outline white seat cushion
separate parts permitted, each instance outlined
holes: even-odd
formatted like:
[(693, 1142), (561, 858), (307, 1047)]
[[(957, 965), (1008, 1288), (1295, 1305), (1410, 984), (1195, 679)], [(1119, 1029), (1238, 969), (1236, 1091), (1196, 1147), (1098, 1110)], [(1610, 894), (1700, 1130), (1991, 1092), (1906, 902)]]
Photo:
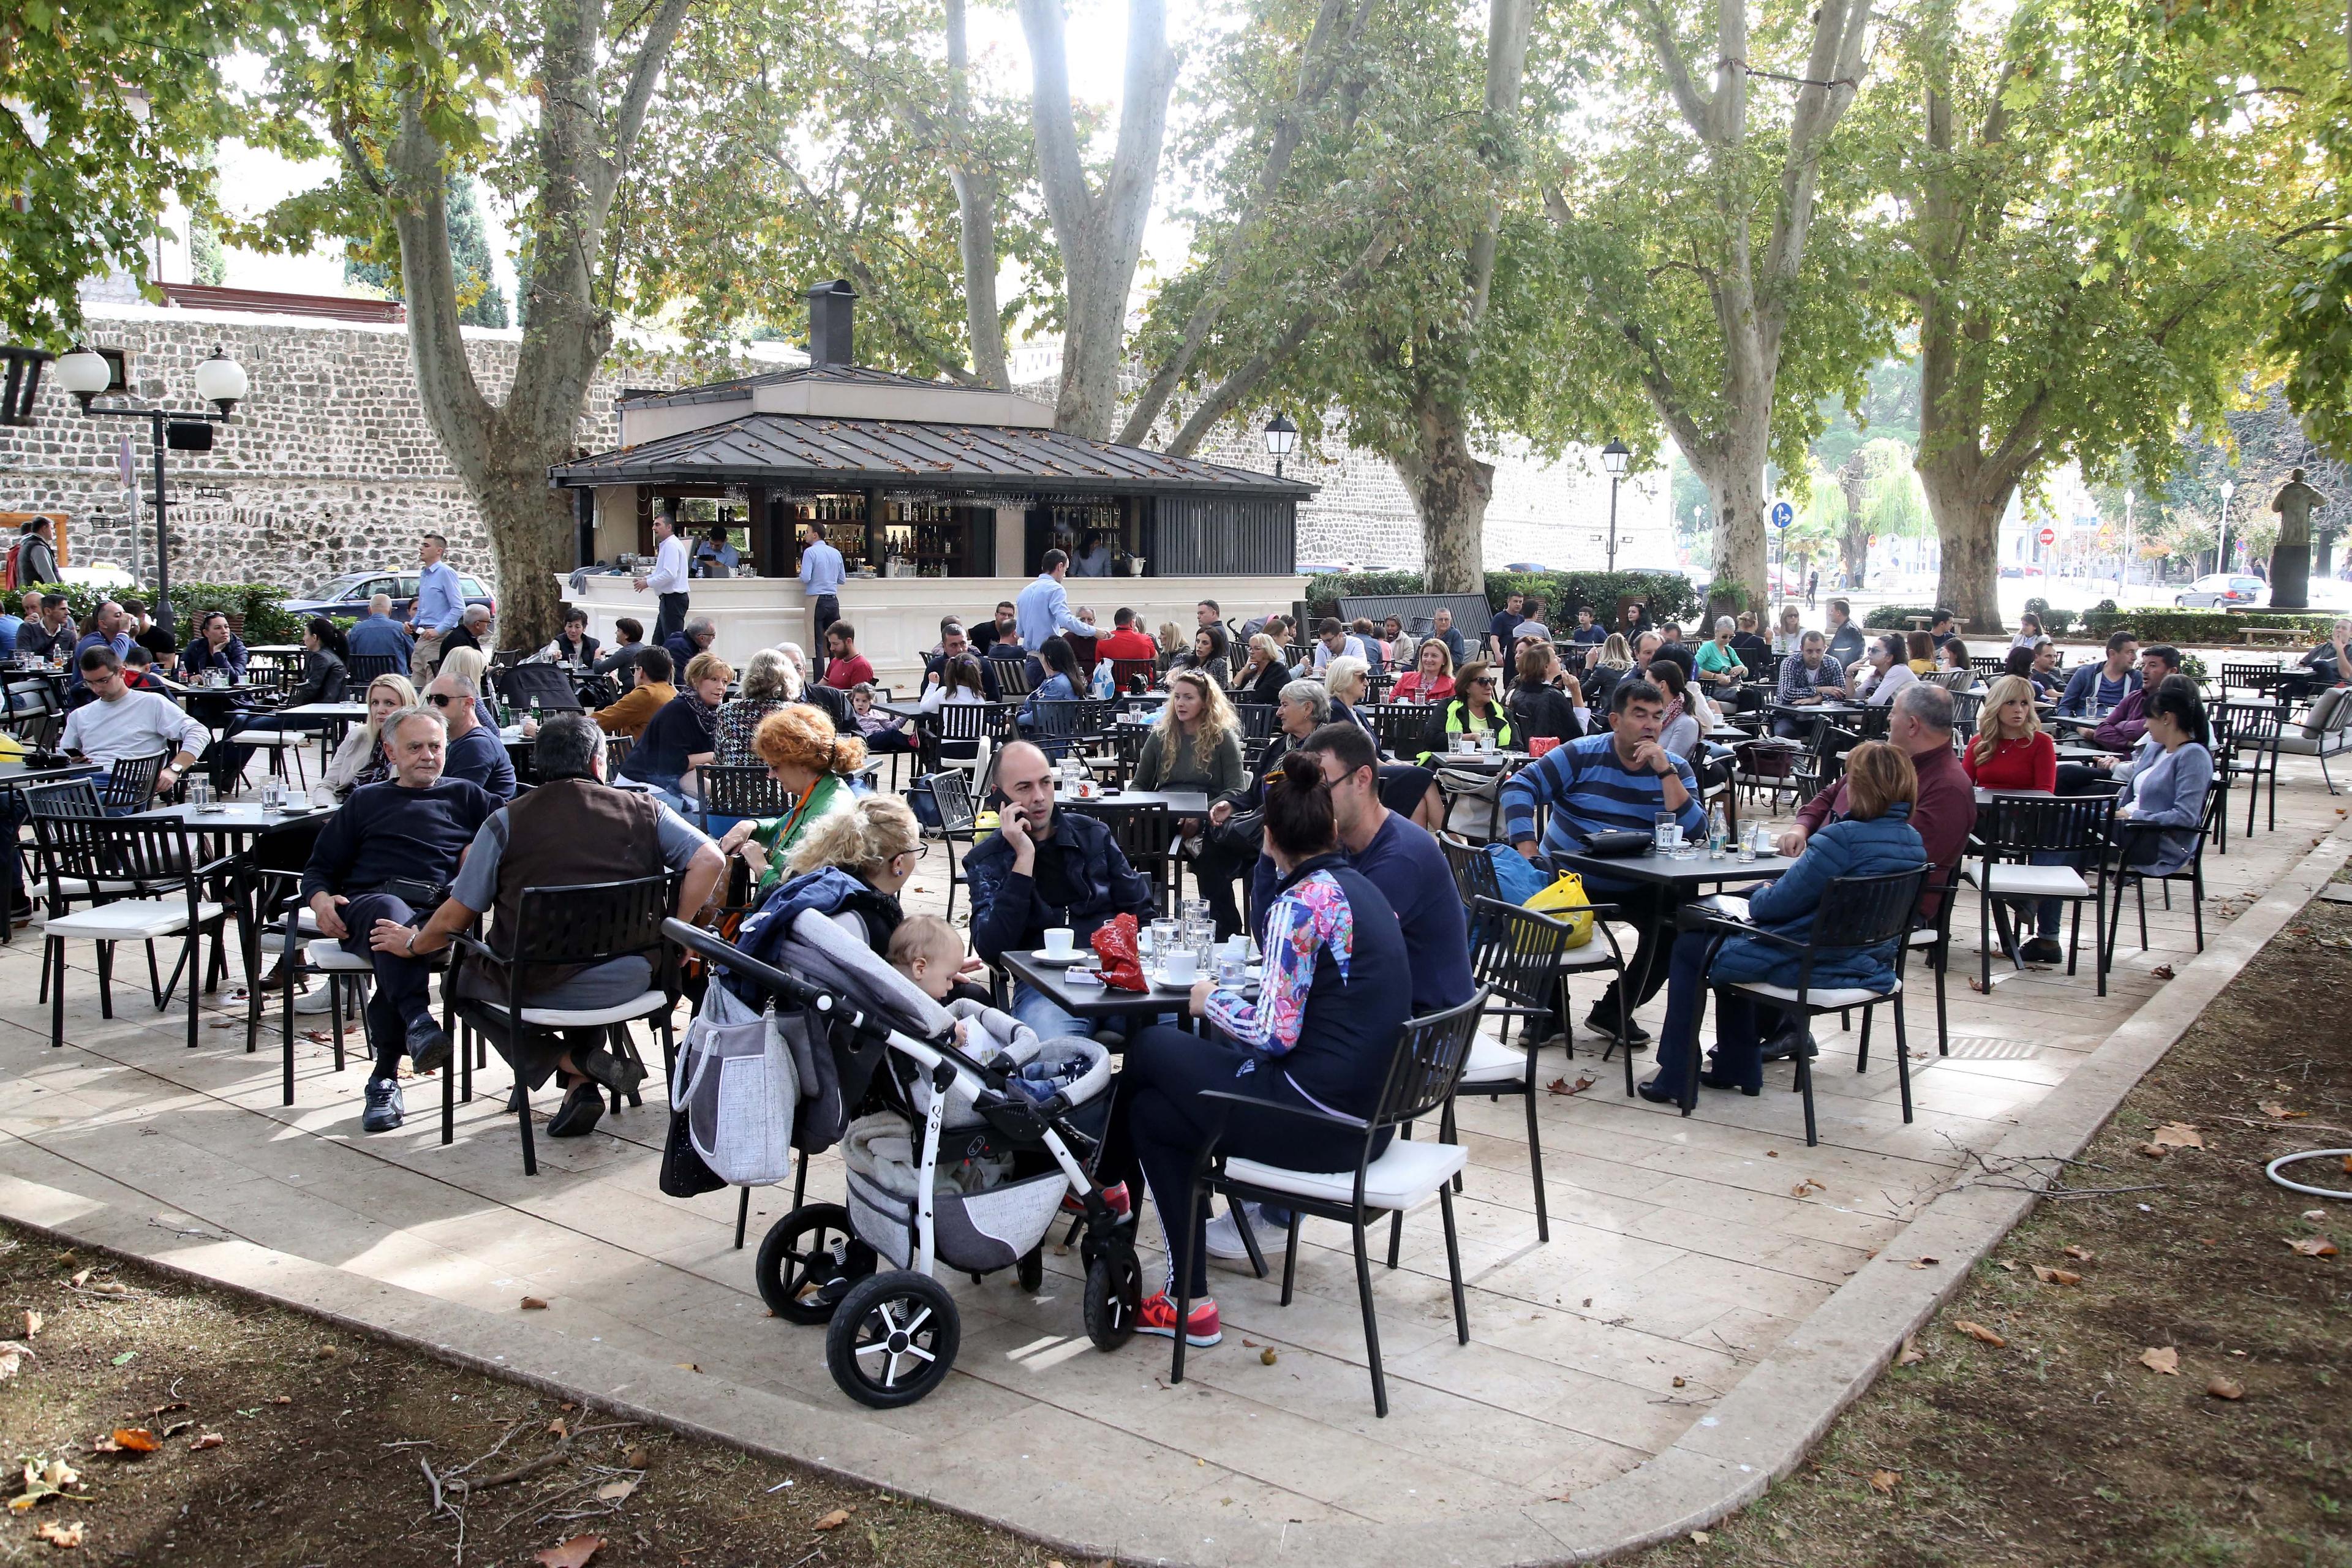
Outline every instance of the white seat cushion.
[[(1370, 1208), (1402, 1210), (1426, 1198), (1466, 1166), (1467, 1150), (1462, 1145), (1397, 1139), (1366, 1172), (1365, 1202)], [(1247, 1160), (1229, 1160), (1224, 1170), (1231, 1179), (1282, 1193), (1344, 1204), (1353, 1201), (1354, 1171), (1324, 1173), (1297, 1172)]]
[[(670, 1005), (664, 992), (652, 989), (628, 1002), (601, 1008), (578, 1010), (526, 1006), (521, 1014), (526, 1024), (550, 1027), (591, 1027), (629, 1021), (666, 1011)], [(497, 1014), (507, 1011), (502, 1004), (488, 1002), (473, 1003)]]
[(1906, 938), (1907, 944), (1916, 948), (1923, 948), (1933, 947), (1938, 940), (1938, 933), (1935, 928), (1929, 927), (1913, 930)]
[(1465, 1068), (1459, 1082), (1464, 1089), (1490, 1083), (1524, 1084), (1526, 1073), (1526, 1054), (1523, 1047), (1508, 1045), (1485, 1036), (1474, 1037)]
[(2352, 748), (2352, 735), (2339, 729), (2315, 738), (2301, 734), (2282, 735), (2277, 742), (2277, 750), (2281, 754), (2305, 756), (2332, 756)]
[(2074, 868), (2063, 866), (2041, 866), (1998, 863), (1986, 869), (1980, 881), (1985, 892), (1997, 896), (2086, 898), (2091, 891), (2086, 882)]
[[(68, 877), (57, 878), (57, 888), (59, 894), (68, 899), (79, 899), (91, 897), (93, 889), (91, 882), (86, 879)], [(96, 884), (96, 890), (110, 893), (120, 893), (131, 890), (135, 885), (129, 881), (101, 879)], [(38, 886), (37, 882), (34, 886), (37, 891)]]
[[(119, 941), (145, 940), (181, 932), (187, 924), (188, 906), (184, 896), (154, 899), (124, 900), (50, 919), (44, 928), (47, 934), (61, 937)], [(197, 905), (199, 922), (209, 921), (222, 914), (222, 904), (206, 901)]]
[(269, 748), (302, 745), (313, 737), (310, 733), (301, 731), (249, 731), (237, 732), (232, 739), (235, 744), (252, 747)]
[(343, 973), (373, 973), (373, 961), (347, 952), (338, 941), (320, 937), (305, 942), (304, 952), (306, 960), (312, 968), (324, 972)]
[[(1888, 990), (1879, 991), (1857, 987), (1827, 988), (1816, 985), (1806, 994), (1805, 1003), (1814, 1007), (1832, 1009), (1857, 1006), (1885, 1001), (1900, 994), (1901, 986), (1898, 982)], [(1794, 1005), (1799, 1002), (1799, 992), (1794, 988), (1759, 983), (1732, 984), (1727, 988), (1761, 998)]]

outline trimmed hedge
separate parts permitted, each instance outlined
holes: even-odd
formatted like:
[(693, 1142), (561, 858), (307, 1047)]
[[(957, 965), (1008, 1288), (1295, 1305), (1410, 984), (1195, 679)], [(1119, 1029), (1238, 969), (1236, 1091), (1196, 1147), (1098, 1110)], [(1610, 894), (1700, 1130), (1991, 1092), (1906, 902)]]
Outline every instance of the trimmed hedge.
[[(177, 627), (184, 628), (200, 610), (219, 610), (242, 619), (241, 638), (249, 644), (297, 643), (302, 635), (300, 620), (284, 610), (285, 593), (267, 585), (180, 583), (173, 585), (170, 595)], [(115, 587), (101, 588), (87, 584), (31, 584), (26, 591), (64, 594), (75, 622), (84, 621), (104, 600), (137, 597), (152, 604), (152, 589)]]
[[(1653, 621), (1677, 619), (1689, 623), (1704, 612), (1705, 599), (1683, 574), (1628, 572), (1546, 573), (1488, 572), (1484, 582), (1489, 605), (1499, 610), (1509, 593), (1516, 591), (1543, 598), (1554, 630), (1573, 626), (1575, 606), (1589, 604), (1604, 624), (1612, 617), (1620, 596), (1632, 595), (1646, 601)], [(1317, 575), (1310, 580), (1307, 594), (1311, 615), (1336, 615), (1339, 598), (1425, 593), (1425, 578), (1421, 572), (1388, 571)]]
[(2241, 632), (2247, 627), (2289, 628), (2308, 632), (2314, 644), (2326, 639), (2336, 616), (2327, 614), (2280, 614), (2171, 608), (2145, 608), (2127, 610), (2098, 607), (2084, 615), (2084, 632), (2101, 641), (2118, 629), (2133, 630), (2142, 643), (2196, 644), (2231, 646), (2241, 643)]
[(1909, 616), (1930, 616), (1936, 612), (1933, 605), (1888, 605), (1875, 606), (1866, 613), (1864, 623), (1865, 629), (1903, 632), (1910, 630)]

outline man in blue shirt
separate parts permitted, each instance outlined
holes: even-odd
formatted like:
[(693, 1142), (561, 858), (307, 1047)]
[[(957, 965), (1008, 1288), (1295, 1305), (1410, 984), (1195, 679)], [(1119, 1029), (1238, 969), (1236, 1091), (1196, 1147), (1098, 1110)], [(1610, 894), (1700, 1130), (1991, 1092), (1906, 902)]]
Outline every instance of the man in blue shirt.
[(517, 786), (510, 759), (497, 730), (482, 722), (478, 717), (479, 689), (472, 679), (445, 673), (430, 682), (423, 698), (446, 721), (447, 740), (443, 773), (446, 777), (473, 783), (501, 802), (513, 798)]
[(704, 540), (696, 546), (693, 558), (696, 574), (708, 578), (731, 577), (740, 569), (740, 554), (729, 540), (725, 524), (713, 524)]
[(406, 629), (391, 616), (392, 599), (387, 593), (372, 595), (367, 615), (355, 622), (347, 634), (348, 651), (354, 657), (388, 658), (394, 659), (394, 672), (405, 672), (414, 648), (414, 640)]
[(1610, 634), (1607, 628), (1597, 624), (1591, 605), (1580, 605), (1577, 610), (1577, 625), (1572, 637), (1574, 645), (1585, 647), (1603, 645)]
[[(10, 611), (4, 603), (0, 603), (0, 658), (14, 658), (17, 633), (24, 623), (23, 618)], [(26, 595), (26, 600), (37, 602), (34, 595)]]
[(126, 657), (131, 645), (127, 616), (118, 603), (108, 599), (99, 605), (92, 618), (92, 630), (82, 635), (73, 647), (68, 666), (72, 671), (69, 686), (76, 687), (83, 684), (79, 663), (81, 654), (93, 647), (103, 647), (110, 649), (119, 660)]
[(412, 656), (413, 669), (420, 676), (427, 674), (439, 663), (442, 637), (460, 626), (466, 605), (462, 585), (457, 574), (445, 559), (447, 548), (446, 537), (430, 532), (420, 541), (421, 572), (407, 628), (415, 639)]
[[(1660, 746), (1665, 703), (1664, 692), (1646, 679), (1622, 679), (1612, 692), (1612, 730), (1561, 744), (1505, 783), (1501, 794), (1506, 837), (1526, 858), (1538, 858), (1534, 810), (1540, 804), (1551, 810), (1544, 847), (1556, 853), (1578, 850), (1584, 834), (1621, 830), (1652, 833), (1659, 812), (1672, 813), (1686, 837), (1703, 833), (1706, 819), (1692, 765)], [(1588, 1029), (1612, 1036), (1622, 1015), (1626, 1040), (1638, 1047), (1650, 1037), (1633, 1022), (1633, 1012), (1652, 997), (1667, 975), (1654, 949), (1673, 942), (1673, 899), (1655, 883), (1622, 881), (1586, 871), (1584, 884), (1593, 902), (1614, 904), (1638, 932), (1637, 950), (1628, 961), (1625, 983), (1614, 982), (1585, 1019)], [(1636, 992), (1626, 1005), (1620, 984), (1629, 983)]]
[(1066, 552), (1051, 548), (1042, 559), (1040, 574), (1016, 596), (1015, 608), (1019, 641), (1034, 657), (1047, 639), (1061, 632), (1090, 642), (1098, 633), (1072, 611), (1064, 584), (1069, 562)]
[(816, 662), (815, 674), (822, 677), (824, 657), (824, 632), (839, 617), (838, 593), (845, 574), (841, 552), (826, 542), (821, 530), (814, 522), (803, 524), (799, 577), (808, 605), (809, 647)]
[(2057, 709), (2060, 715), (2086, 717), (2108, 712), (2142, 686), (2141, 674), (2135, 665), (2138, 657), (2135, 634), (2120, 629), (2109, 637), (2104, 664), (2081, 666), (2071, 673)]

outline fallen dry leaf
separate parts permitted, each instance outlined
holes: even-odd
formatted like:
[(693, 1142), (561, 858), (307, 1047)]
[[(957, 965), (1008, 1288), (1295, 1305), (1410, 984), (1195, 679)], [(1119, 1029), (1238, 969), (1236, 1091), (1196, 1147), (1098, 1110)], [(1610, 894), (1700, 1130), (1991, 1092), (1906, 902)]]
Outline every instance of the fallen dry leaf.
[(1940, 1260), (1936, 1257), (1923, 1256), (1911, 1260), (1907, 1266), (1911, 1268), (1916, 1270), (1938, 1266)]
[(2044, 1283), (2069, 1286), (2079, 1285), (2083, 1277), (2078, 1273), (2063, 1268), (2035, 1264), (2032, 1270), (2037, 1279)]
[(2168, 980), (2174, 977), (2174, 970), (2170, 964), (2158, 964), (2151, 972), (2152, 977), (2158, 980)]
[(624, 1463), (626, 1468), (639, 1469), (646, 1468), (649, 1457), (647, 1448), (641, 1445), (631, 1445), (624, 1452)]
[(2302, 1256), (2315, 1258), (2328, 1258), (2337, 1256), (2338, 1248), (2335, 1243), (2323, 1236), (2291, 1239), (2288, 1244), (2294, 1251)]
[(561, 1438), (569, 1436), (569, 1428), (563, 1419), (560, 1416), (550, 1421), (544, 1429)]
[(2138, 1359), (2140, 1363), (2150, 1370), (2167, 1375), (2179, 1375), (2179, 1353), (2176, 1347), (2151, 1347), (2145, 1350)]
[(605, 1543), (604, 1538), (595, 1535), (583, 1534), (570, 1539), (556, 1546), (541, 1550), (534, 1553), (535, 1560), (545, 1568), (583, 1568)]
[(2243, 1397), (2244, 1390), (2242, 1384), (2217, 1373), (2210, 1379), (2205, 1391), (2211, 1397), (2232, 1402), (2239, 1401)]
[(2006, 1339), (1987, 1327), (1969, 1320), (1958, 1320), (1953, 1325), (1955, 1331), (1994, 1348), (2005, 1348)]
[(2310, 1112), (2289, 1109), (2281, 1103), (2273, 1101), (2266, 1101), (2260, 1104), (2259, 1109), (2266, 1115), (2273, 1119), (2284, 1121), (2306, 1118)]
[(189, 1445), (190, 1451), (199, 1451), (218, 1447), (225, 1444), (226, 1438), (219, 1433), (207, 1430), (200, 1433)]
[(83, 1521), (61, 1522), (46, 1521), (35, 1531), (37, 1538), (56, 1548), (62, 1549), (80, 1548), (85, 1542), (86, 1526)]
[(63, 1489), (76, 1485), (81, 1478), (71, 1465), (62, 1458), (53, 1458), (41, 1469), (40, 1478), (42, 1483), (55, 1489)]
[(69, 1285), (77, 1289), (86, 1285), (91, 1275), (93, 1269), (86, 1267), (74, 1273), (69, 1279)]
[(1710, 1532), (1703, 1530), (1691, 1531), (1689, 1539), (1696, 1544), (1703, 1546), (1708, 1544), (1712, 1538)]
[(39, 1333), (45, 1324), (45, 1318), (42, 1312), (28, 1308), (24, 1310), (22, 1321), (22, 1337), (28, 1342)]
[(2017, 1268), (2017, 1264), (2013, 1260), (2004, 1259), (1994, 1260), (1994, 1267), (2000, 1268), (2005, 1272), (2014, 1273)]
[(190, 1408), (188, 1402), (176, 1400), (151, 1408), (150, 1416), (159, 1415)]
[(1917, 1363), (1927, 1359), (1925, 1353), (1918, 1347), (1916, 1334), (1906, 1334), (1895, 1361), (1896, 1366), (1906, 1366)]
[(15, 1342), (0, 1345), (0, 1382), (5, 1382), (14, 1378), (19, 1372), (24, 1355), (27, 1352)]
[(1686, 1386), (1686, 1379), (1679, 1375), (1672, 1377), (1672, 1386), (1678, 1389)]
[(1892, 1496), (1901, 1479), (1900, 1472), (1881, 1468), (1873, 1471), (1868, 1478), (1869, 1483), (1873, 1489), (1885, 1496)]
[(2308, 1223), (2316, 1224), (2323, 1223), (2327, 1217), (2326, 1211), (2319, 1209), (2304, 1210), (2300, 1216)]
[(1812, 1178), (1806, 1178), (1790, 1188), (1792, 1195), (1802, 1198), (1813, 1192), (1827, 1191), (1825, 1184)]
[(2158, 1128), (2150, 1135), (2150, 1142), (2159, 1147), (2202, 1148), (2206, 1146), (2200, 1131), (2193, 1124), (2173, 1121)]
[(840, 1528), (847, 1523), (854, 1510), (845, 1508), (833, 1510), (815, 1521), (814, 1528), (821, 1531), (829, 1531)]
[(674, 1363), (677, 1368), (693, 1373), (700, 1373), (698, 1363), (688, 1362)]
[(2095, 1260), (2095, 1254), (2088, 1248), (2076, 1245), (2070, 1245), (2063, 1248), (2064, 1255), (2078, 1261), (2087, 1262)]
[(549, 1303), (541, 1299), (530, 1296), (526, 1296), (520, 1299), (519, 1310), (535, 1310), (547, 1309)]
[(613, 1502), (625, 1500), (636, 1489), (640, 1483), (637, 1479), (624, 1478), (605, 1484), (596, 1489), (594, 1495), (599, 1500)]
[(110, 1439), (121, 1451), (144, 1453), (155, 1451), (158, 1447), (158, 1441), (151, 1431), (143, 1427), (125, 1427), (113, 1429)]

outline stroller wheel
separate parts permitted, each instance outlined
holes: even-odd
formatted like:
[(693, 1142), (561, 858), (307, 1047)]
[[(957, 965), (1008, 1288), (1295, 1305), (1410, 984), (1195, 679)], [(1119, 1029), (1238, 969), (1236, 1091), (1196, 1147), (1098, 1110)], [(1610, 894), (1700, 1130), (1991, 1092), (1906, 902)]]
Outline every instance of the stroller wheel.
[(872, 1275), (878, 1262), (875, 1251), (853, 1234), (845, 1206), (823, 1202), (796, 1207), (772, 1226), (760, 1246), (754, 1274), (761, 1297), (776, 1316), (803, 1326), (828, 1322), (851, 1286)]
[(1083, 1302), (1083, 1318), (1089, 1338), (1098, 1350), (1108, 1352), (1121, 1347), (1134, 1335), (1142, 1296), (1142, 1280), (1139, 1265), (1132, 1247), (1123, 1237), (1103, 1243), (1087, 1269)]
[(1021, 1289), (1025, 1292), (1034, 1295), (1042, 1287), (1044, 1276), (1043, 1250), (1042, 1243), (1019, 1258), (1016, 1267), (1016, 1278)]
[(951, 1368), (960, 1343), (960, 1316), (949, 1290), (928, 1276), (905, 1269), (875, 1275), (853, 1286), (842, 1300), (826, 1335), (827, 1364), (836, 1383), (852, 1399), (874, 1408), (896, 1408), (919, 1401), (942, 1381)]

